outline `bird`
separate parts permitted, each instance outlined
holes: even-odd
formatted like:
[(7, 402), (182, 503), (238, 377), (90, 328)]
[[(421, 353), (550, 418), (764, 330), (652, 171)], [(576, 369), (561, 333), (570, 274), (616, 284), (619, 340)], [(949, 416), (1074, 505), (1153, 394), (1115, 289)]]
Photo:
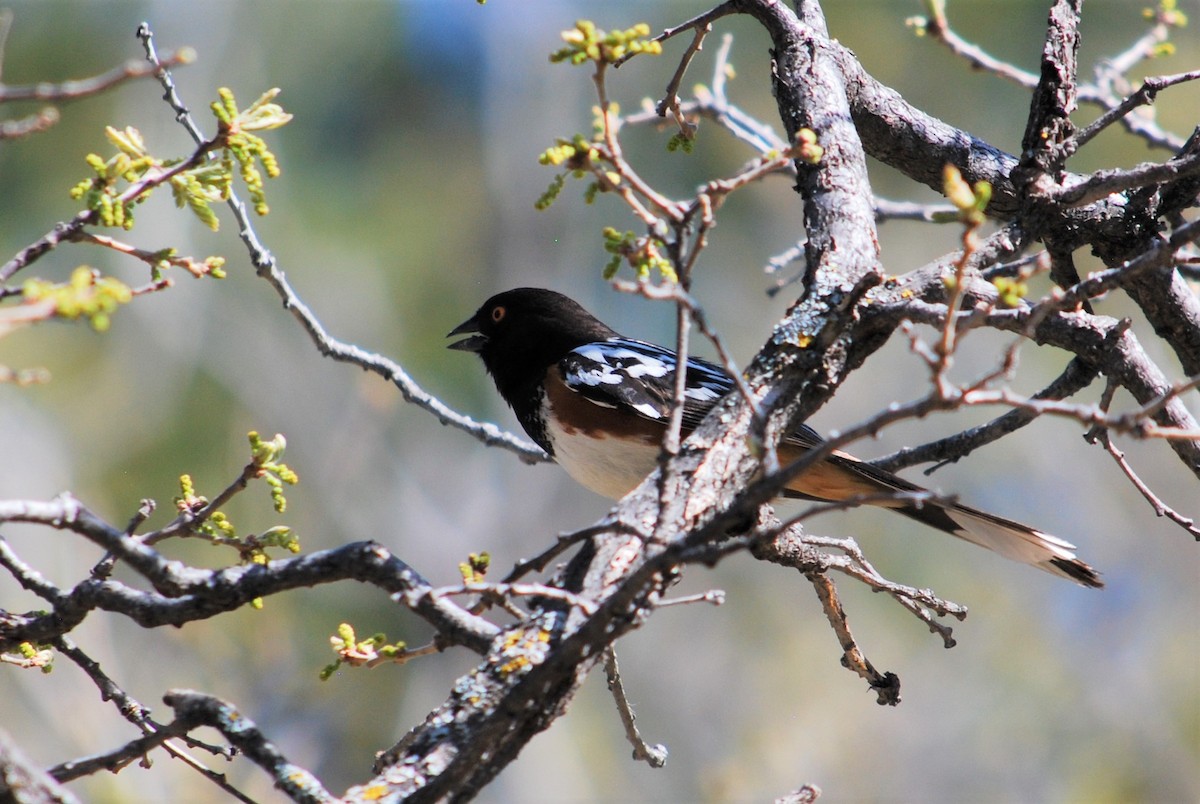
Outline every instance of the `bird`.
[[(609, 499), (621, 499), (656, 468), (672, 409), (679, 358), (675, 351), (649, 342), (624, 337), (566, 295), (548, 289), (524, 287), (501, 292), (486, 300), (472, 316), (449, 332), (447, 337), (469, 336), (447, 345), (450, 349), (476, 353), (525, 432), (579, 484)], [(1076, 557), (1073, 544), (1033, 527), (929, 493), (926, 489), (836, 449), (823, 460), (789, 480), (782, 496), (815, 501), (860, 501), (888, 509), (1009, 558), (1092, 588), (1105, 585), (1096, 570)], [(696, 428), (718, 401), (735, 389), (735, 380), (724, 368), (702, 359), (687, 357), (681, 428), (684, 436)], [(824, 442), (819, 433), (803, 423), (786, 434), (778, 447), (779, 464), (785, 465)]]

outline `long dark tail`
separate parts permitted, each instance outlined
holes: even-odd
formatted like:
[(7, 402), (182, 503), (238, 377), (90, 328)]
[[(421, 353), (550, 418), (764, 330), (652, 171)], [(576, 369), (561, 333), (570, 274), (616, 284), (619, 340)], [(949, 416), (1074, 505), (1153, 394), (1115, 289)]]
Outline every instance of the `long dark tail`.
[(1023, 524), (960, 504), (925, 503), (921, 506), (911, 505), (893, 508), (897, 512), (942, 531), (991, 550), (1010, 559), (1027, 564), (1091, 588), (1099, 588), (1105, 586), (1096, 570), (1076, 557), (1075, 546), (1066, 541)]
[[(916, 500), (884, 497), (869, 503), (888, 508), (932, 527), (995, 552), (1010, 559), (1027, 564), (1091, 588), (1100, 588), (1104, 585), (1096, 570), (1076, 557), (1074, 544), (1026, 525), (964, 505), (935, 500)], [(901, 493), (928, 493), (923, 488), (839, 451), (794, 479), (785, 493), (789, 496), (818, 500), (834, 501)]]

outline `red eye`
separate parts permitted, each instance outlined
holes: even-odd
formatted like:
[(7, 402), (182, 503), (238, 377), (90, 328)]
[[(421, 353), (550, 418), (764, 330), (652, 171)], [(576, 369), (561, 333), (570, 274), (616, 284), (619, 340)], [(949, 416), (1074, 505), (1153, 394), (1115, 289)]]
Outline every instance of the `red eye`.
[(491, 318), (494, 323), (498, 323), (503, 320), (506, 314), (506, 308), (503, 306), (495, 306), (491, 312)]

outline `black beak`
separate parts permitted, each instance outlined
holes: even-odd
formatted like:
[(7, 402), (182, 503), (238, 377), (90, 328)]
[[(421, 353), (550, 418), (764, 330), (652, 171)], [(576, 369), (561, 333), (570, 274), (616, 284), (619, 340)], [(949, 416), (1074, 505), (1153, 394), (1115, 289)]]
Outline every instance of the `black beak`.
[(472, 336), (460, 341), (448, 344), (447, 348), (457, 350), (479, 353), (487, 343), (487, 337), (479, 333), (479, 327), (474, 316), (450, 331), (446, 337), (452, 337), (457, 335), (472, 334)]

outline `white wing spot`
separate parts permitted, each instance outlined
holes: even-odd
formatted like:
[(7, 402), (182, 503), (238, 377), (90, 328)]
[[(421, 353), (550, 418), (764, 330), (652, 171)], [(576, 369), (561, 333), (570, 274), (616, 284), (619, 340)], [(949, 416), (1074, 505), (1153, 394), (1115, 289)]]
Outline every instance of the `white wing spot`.
[(623, 381), (620, 375), (605, 368), (600, 369), (586, 370), (572, 372), (568, 379), (568, 384), (573, 384), (577, 382), (590, 386), (607, 385), (614, 385), (619, 384)]
[(626, 354), (619, 357), (628, 357), (637, 362), (624, 368), (627, 375), (635, 379), (643, 376), (662, 377), (671, 372), (674, 367), (667, 364), (662, 360), (633, 353)]
[(632, 408), (648, 418), (657, 419), (661, 418), (661, 415), (659, 411), (654, 405), (647, 403), (640, 403), (631, 405)]
[(601, 344), (589, 344), (578, 348), (574, 351), (581, 356), (593, 362), (604, 365), (608, 365), (607, 355), (611, 352)]

